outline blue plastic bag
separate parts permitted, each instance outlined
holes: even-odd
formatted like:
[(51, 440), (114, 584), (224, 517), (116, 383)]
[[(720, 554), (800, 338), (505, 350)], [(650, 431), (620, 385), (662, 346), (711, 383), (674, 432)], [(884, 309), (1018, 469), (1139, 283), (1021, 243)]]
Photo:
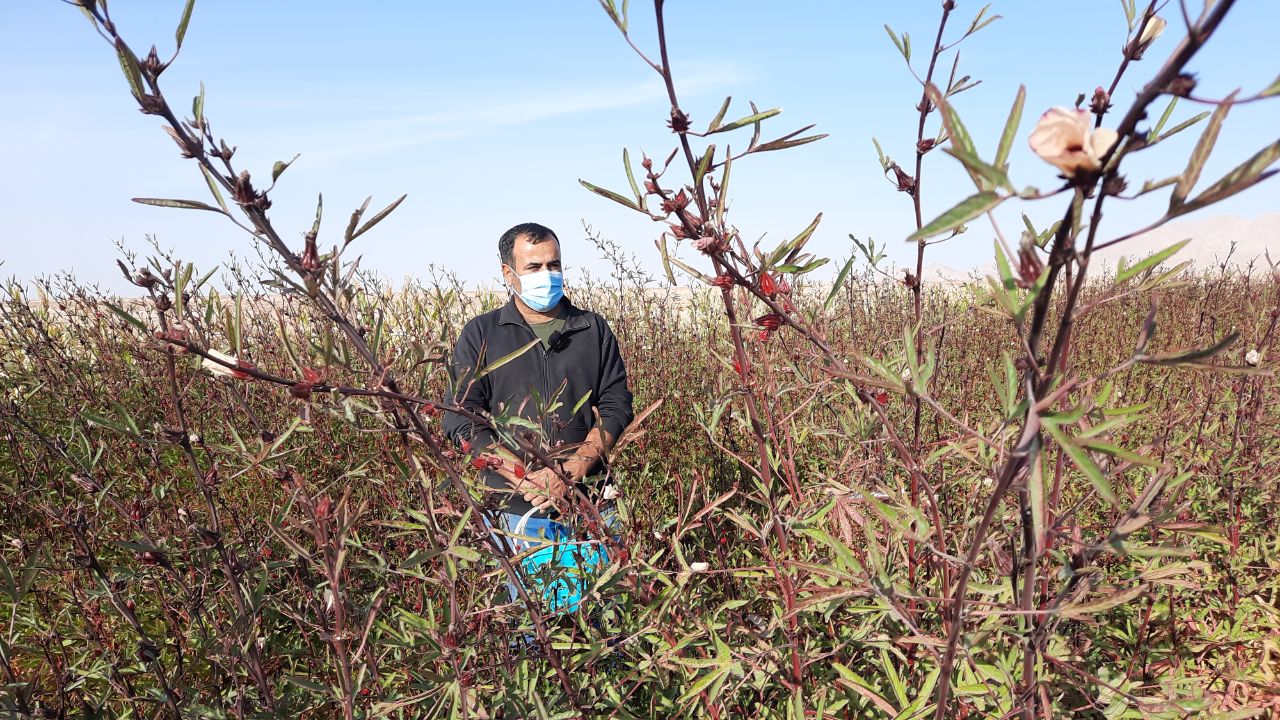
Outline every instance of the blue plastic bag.
[(542, 596), (546, 608), (553, 614), (570, 613), (577, 611), (590, 584), (603, 570), (610, 560), (603, 543), (592, 540), (580, 541), (571, 539), (567, 528), (558, 524), (552, 532), (557, 537), (547, 537), (543, 534), (543, 544), (525, 537), (525, 531), (532, 512), (523, 515), (513, 530), (513, 542), (523, 571), (532, 587), (526, 587)]

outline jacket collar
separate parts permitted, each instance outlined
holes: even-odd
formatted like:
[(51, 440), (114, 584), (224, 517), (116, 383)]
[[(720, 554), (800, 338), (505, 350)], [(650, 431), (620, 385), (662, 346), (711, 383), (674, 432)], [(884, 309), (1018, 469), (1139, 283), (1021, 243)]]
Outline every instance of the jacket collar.
[[(574, 305), (566, 297), (561, 300), (561, 306), (565, 323), (565, 331), (575, 331), (585, 329), (592, 325), (586, 312)], [(504, 325), (508, 324), (523, 325), (527, 324), (516, 305), (516, 301), (513, 297), (499, 312), (499, 324)]]

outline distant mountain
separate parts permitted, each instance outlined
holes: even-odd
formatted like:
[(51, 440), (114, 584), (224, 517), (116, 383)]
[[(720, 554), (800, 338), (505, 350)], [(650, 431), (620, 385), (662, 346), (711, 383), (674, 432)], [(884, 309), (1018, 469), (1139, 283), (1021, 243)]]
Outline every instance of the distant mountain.
[(1267, 263), (1264, 255), (1269, 249), (1272, 262), (1280, 262), (1280, 213), (1270, 213), (1249, 220), (1238, 216), (1220, 215), (1202, 219), (1169, 224), (1102, 251), (1094, 257), (1113, 267), (1120, 257), (1141, 258), (1189, 237), (1192, 241), (1169, 261), (1175, 263), (1190, 260), (1198, 270), (1218, 267), (1225, 262), (1238, 269), (1247, 269), (1252, 264), (1254, 270), (1267, 269)]
[[(1250, 219), (1227, 215), (1214, 216), (1202, 219), (1171, 223), (1101, 251), (1094, 256), (1093, 268), (1114, 268), (1122, 256), (1139, 259), (1189, 237), (1191, 242), (1167, 262), (1173, 264), (1190, 260), (1196, 270), (1216, 268), (1225, 263), (1238, 270), (1264, 271), (1269, 267), (1265, 255), (1269, 251), (1272, 262), (1280, 263), (1280, 213), (1269, 213)], [(938, 264), (927, 266), (924, 271), (925, 282), (958, 283), (996, 273), (993, 261), (980, 267), (960, 269)]]

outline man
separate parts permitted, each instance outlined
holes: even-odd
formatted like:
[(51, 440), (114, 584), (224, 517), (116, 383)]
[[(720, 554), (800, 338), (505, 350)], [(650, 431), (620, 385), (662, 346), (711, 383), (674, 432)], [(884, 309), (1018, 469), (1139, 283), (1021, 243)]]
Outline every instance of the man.
[[(557, 236), (549, 229), (533, 222), (511, 227), (499, 240), (500, 271), (513, 296), (503, 308), (473, 318), (462, 330), (453, 354), (454, 403), (471, 411), (494, 416), (517, 416), (541, 428), (546, 448), (570, 483), (586, 490), (585, 479), (601, 469), (605, 454), (633, 418), (632, 398), (615, 336), (602, 316), (576, 307), (563, 296), (561, 249)], [(523, 535), (559, 540), (571, 533), (555, 520), (572, 491), (552, 467), (539, 467), (537, 461), (509, 443), (504, 445), (490, 427), (449, 412), (443, 422), (448, 436), (476, 456), (493, 459), (483, 475), (486, 485), (496, 496), (502, 529), (512, 532), (524, 517)], [(477, 379), (476, 375), (487, 366), (534, 343), (538, 344)], [(517, 458), (500, 459), (504, 448)], [(510, 426), (514, 432), (527, 431), (519, 425)]]

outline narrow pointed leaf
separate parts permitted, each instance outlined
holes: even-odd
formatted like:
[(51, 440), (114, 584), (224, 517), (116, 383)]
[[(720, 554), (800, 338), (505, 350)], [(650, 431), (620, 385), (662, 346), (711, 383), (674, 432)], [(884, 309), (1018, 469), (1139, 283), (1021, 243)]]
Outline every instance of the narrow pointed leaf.
[(1239, 337), (1239, 332), (1232, 332), (1216, 343), (1206, 348), (1200, 349), (1181, 350), (1157, 355), (1145, 355), (1137, 359), (1141, 362), (1164, 365), (1188, 363), (1193, 363), (1211, 358), (1221, 353), (1233, 344)]
[(116, 47), (118, 58), (123, 72), (130, 86), (132, 92), (137, 99), (141, 99), (145, 93), (141, 71), (137, 58), (129, 47), (122, 40), (116, 40)]
[(524, 346), (500, 358), (492, 363), (488, 364), (477, 373), (475, 378), (479, 379), (495, 371), (505, 365), (511, 362), (541, 343), (540, 339), (536, 338)]
[(108, 302), (106, 304), (110, 311), (136, 328), (144, 333), (148, 332), (147, 326), (140, 320), (120, 307), (112, 303)]
[(1098, 493), (1102, 498), (1113, 505), (1118, 505), (1119, 501), (1110, 483), (1102, 471), (1090, 456), (1088, 452), (1067, 435), (1063, 429), (1056, 423), (1044, 423), (1044, 427), (1076, 466), (1082, 471)]
[(723, 125), (708, 133), (709, 134), (713, 133), (728, 132), (749, 125), (756, 124), (764, 120), (777, 115), (782, 111), (778, 108), (774, 108), (762, 112), (758, 112)]
[(396, 209), (406, 198), (407, 194), (402, 195), (392, 203), (376, 214), (366, 222), (356, 231), (352, 237), (353, 239), (365, 233), (384, 219)]
[(638, 185), (634, 177), (633, 169), (630, 161), (628, 149), (623, 148), (623, 161), (630, 187), (636, 199), (637, 205), (643, 202), (641, 193)]
[(599, 187), (580, 179), (579, 183), (592, 192), (601, 196), (612, 200), (632, 210), (642, 210), (635, 202), (615, 192)]
[(1187, 238), (1149, 256), (1131, 266), (1127, 266), (1126, 260), (1122, 259), (1116, 273), (1116, 283), (1122, 283), (1156, 266), (1179, 251), (1189, 243), (1191, 239)]
[(972, 157), (977, 157), (976, 149), (970, 135), (957, 114), (936, 86), (930, 85), (926, 91), (929, 98), (940, 111), (952, 145), (957, 151)]
[(1220, 201), (1254, 185), (1272, 175), (1275, 171), (1263, 172), (1280, 158), (1280, 140), (1266, 147), (1235, 168), (1187, 204), (1185, 212), (1202, 208)]
[(993, 191), (983, 191), (967, 198), (935, 219), (922, 228), (908, 236), (907, 241), (916, 241), (932, 237), (959, 227), (969, 220), (979, 216), (999, 205), (1006, 198)]
[(824, 133), (795, 139), (779, 139), (771, 141), (755, 146), (751, 152), (764, 152), (780, 150), (807, 144), (825, 138), (829, 134)]
[(718, 129), (731, 103), (731, 95), (724, 100), (724, 101), (718, 112), (709, 124), (707, 132), (710, 133)]
[(1151, 586), (1147, 583), (1142, 583), (1135, 586), (1092, 601), (1065, 605), (1059, 611), (1062, 615), (1071, 618), (1078, 618), (1112, 609), (1129, 602), (1147, 592)]
[(694, 183), (695, 187), (700, 185), (708, 170), (711, 166), (715, 151), (715, 144), (710, 144), (699, 161), (694, 174)]
[(176, 42), (177, 48), (181, 48), (190, 22), (195, 2), (195, 0), (187, 0), (178, 26), (175, 33)]
[(149, 198), (132, 198), (132, 201), (142, 204), (183, 209), (195, 209), (216, 212), (222, 212), (219, 209), (198, 201), (171, 199)]
[(839, 294), (853, 266), (853, 256), (846, 262), (838, 274), (827, 297), (824, 302), (824, 308), (829, 310), (832, 305)]
[(1223, 122), (1230, 109), (1236, 93), (1232, 92), (1213, 112), (1208, 124), (1194, 148), (1187, 165), (1170, 198), (1169, 211), (1174, 212), (1181, 206), (1199, 178), (1201, 172), (1215, 144)]
[(1006, 163), (1015, 137), (1019, 127), (1025, 102), (1026, 92), (1025, 85), (1020, 85), (1019, 89), (1002, 133), (993, 165), (1007, 172)]
[(277, 161), (273, 164), (272, 175), (272, 181), (275, 182), (279, 177), (300, 155), (295, 155), (290, 161)]
[(904, 58), (910, 60), (904, 44), (894, 30), (887, 24), (884, 24), (884, 28), (886, 32), (891, 39), (894, 45), (902, 55)]

